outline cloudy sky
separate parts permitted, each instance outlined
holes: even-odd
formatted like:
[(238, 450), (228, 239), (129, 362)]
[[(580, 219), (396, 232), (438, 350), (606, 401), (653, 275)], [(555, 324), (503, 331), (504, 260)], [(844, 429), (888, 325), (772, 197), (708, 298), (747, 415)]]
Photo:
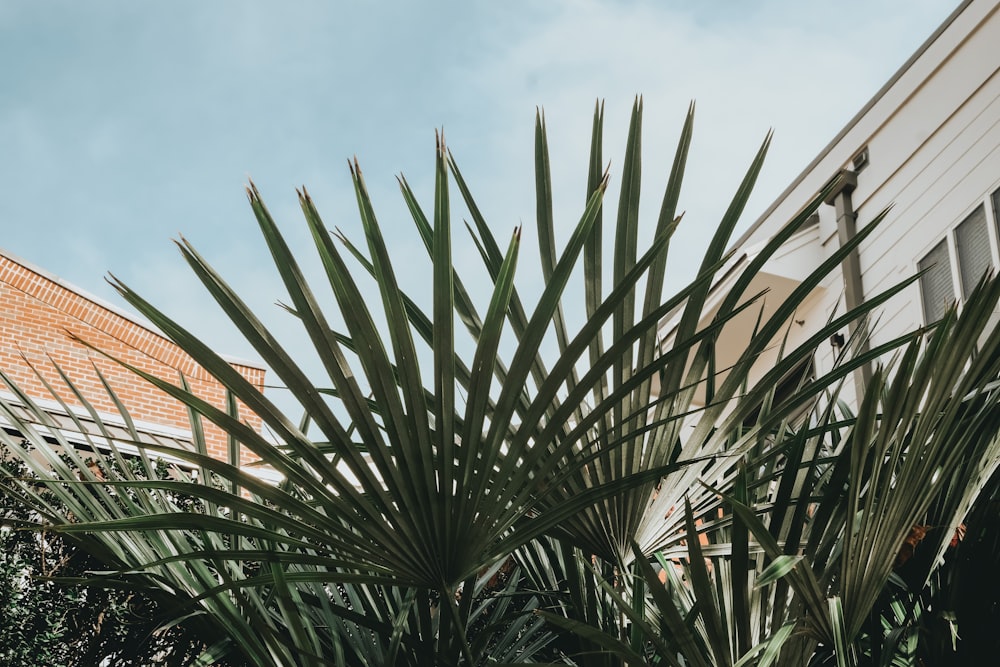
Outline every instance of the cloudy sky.
[[(769, 127), (776, 131), (772, 152), (744, 222), (745, 228), (954, 9), (956, 0), (845, 0), (832, 4), (787, 0), (571, 0), (483, 2), (184, 1), (167, 3), (49, 1), (0, 3), (0, 246), (107, 300), (120, 303), (102, 278), (110, 270), (226, 352), (252, 359), (252, 349), (232, 335), (190, 277), (170, 240), (183, 233), (251, 302), (287, 327), (273, 302), (282, 299), (244, 196), (243, 184), (252, 177), (304, 258), (310, 255), (293, 188), (306, 184), (328, 223), (360, 236), (346, 160), (357, 154), (384, 225), (418, 293), (426, 267), (394, 179), (403, 172), (429, 207), (432, 201), (434, 129), (440, 126), (496, 234), (504, 236), (521, 222), (530, 245), (533, 220), (533, 124), (536, 105), (544, 109), (548, 123), (558, 228), (566, 230), (582, 212), (591, 116), (596, 98), (606, 100), (605, 153), (612, 166), (613, 197), (633, 97), (644, 95), (644, 198), (652, 226), (681, 122), (690, 100), (697, 101), (695, 136), (681, 207), (687, 211), (679, 242), (691, 250), (675, 254), (674, 287), (688, 272)], [(523, 255), (524, 278), (531, 280), (534, 254)]]

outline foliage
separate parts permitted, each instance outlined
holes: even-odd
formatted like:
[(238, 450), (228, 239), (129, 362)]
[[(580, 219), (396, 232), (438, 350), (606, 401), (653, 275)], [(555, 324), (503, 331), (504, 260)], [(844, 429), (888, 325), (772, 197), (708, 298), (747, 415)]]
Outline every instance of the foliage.
[[(944, 599), (958, 591), (939, 580), (956, 573), (938, 566), (947, 549), (956, 552), (953, 536), (1000, 463), (997, 378), (1000, 373), (1000, 331), (983, 331), (1000, 295), (1000, 283), (991, 280), (969, 298), (961, 319), (951, 310), (928, 338), (911, 341), (890, 376), (882, 367), (874, 372), (856, 415), (844, 414), (837, 409), (836, 395), (816, 403), (813, 413), (794, 429), (782, 420), (777, 428), (758, 431), (758, 445), (744, 453), (730, 489), (715, 491), (720, 504), (698, 513), (684, 502), (684, 543), (658, 554), (667, 585), (663, 586), (643, 558), (637, 572), (657, 609), (652, 618), (611, 590), (650, 653), (636, 653), (636, 643), (605, 643), (629, 664), (725, 665), (748, 664), (813, 665), (914, 664), (918, 654), (934, 650), (938, 659), (924, 664), (955, 664), (955, 648), (935, 646), (944, 636), (951, 646), (956, 627), (932, 628), (925, 624), (922, 646), (918, 623), (926, 614), (954, 620), (957, 600)], [(918, 546), (921, 558), (901, 559), (914, 527), (932, 523), (940, 529), (926, 532)], [(554, 614), (545, 614), (552, 622), (596, 641), (604, 628), (569, 623)], [(969, 517), (978, 536), (994, 527), (987, 513), (991, 498)], [(985, 658), (985, 654), (969, 646), (963, 656)], [(935, 571), (940, 579), (924, 593), (927, 580)], [(978, 621), (975, 614), (965, 614), (970, 626)], [(985, 595), (996, 601), (996, 590)], [(997, 553), (995, 542), (986, 552)]]
[[(4, 479), (0, 500), (0, 612), (5, 621), (0, 630), (0, 665), (63, 665), (68, 667), (103, 664), (105, 660), (124, 667), (188, 665), (204, 648), (194, 633), (180, 626), (160, 627), (164, 619), (157, 613), (158, 602), (148, 595), (149, 591), (64, 585), (66, 581), (87, 577), (90, 571), (106, 569), (107, 565), (80, 548), (69, 538), (47, 531), (26, 530), (40, 519), (8, 479)], [(11, 459), (0, 449), (3, 473), (14, 479), (32, 479), (23, 462)], [(53, 494), (45, 494), (48, 503), (58, 503)]]
[[(172, 617), (194, 619), (214, 641), (200, 659), (205, 664), (224, 656), (253, 665), (468, 665), (543, 661), (595, 665), (888, 664), (913, 658), (916, 626), (931, 608), (921, 597), (953, 530), (972, 509), (1000, 459), (995, 429), (1000, 333), (983, 331), (1000, 295), (1000, 281), (984, 281), (959, 314), (952, 310), (939, 325), (866, 350), (859, 334), (835, 368), (778, 396), (775, 388), (810, 361), (818, 345), (850, 324), (861, 322), (910, 282), (890, 288), (849, 313), (836, 315), (802, 345), (786, 346), (785, 332), (796, 309), (878, 225), (881, 215), (828, 257), (782, 301), (767, 308), (753, 281), (774, 253), (809, 220), (828, 192), (821, 192), (753, 257), (731, 258), (725, 252), (767, 151), (765, 140), (712, 237), (696, 279), (669, 298), (661, 295), (693, 124), (693, 108), (685, 121), (648, 246), (639, 241), (642, 104), (637, 100), (630, 123), (609, 266), (604, 266), (603, 108), (595, 112), (584, 210), (561, 250), (556, 240), (545, 121), (536, 121), (537, 234), (543, 283), (534, 304), (525, 301), (515, 280), (522, 230), (501, 249), (443, 139), (437, 141), (433, 206), (428, 215), (404, 178), (400, 190), (430, 259), (431, 293), (428, 311), (401, 284), (357, 162), (350, 165), (365, 244), (329, 232), (304, 188), (298, 199), (323, 270), (322, 280), (309, 280), (252, 183), (249, 201), (289, 297), (287, 309), (303, 327), (322, 368), (312, 374), (185, 240), (178, 244), (191, 269), (304, 410), (302, 423), (285, 414), (197, 337), (117, 280), (121, 295), (219, 380), (231, 394), (227, 407), (212, 406), (179, 384), (131, 369), (190, 407), (194, 451), (178, 453), (197, 474), (155, 475), (157, 446), (143, 444), (131, 429), (140, 457), (129, 465), (109, 431), (81, 436), (91, 452), (106, 451), (97, 476), (28, 395), (16, 397), (43, 425), (35, 428), (4, 398), (0, 411), (37, 450), (32, 456), (16, 437), (0, 436), (47, 490), (14, 479), (15, 488), (52, 531), (73, 537), (109, 569), (112, 582), (170, 596)], [(457, 188), (493, 291), (481, 299), (453, 260), (451, 183)], [(944, 527), (920, 547), (935, 554), (908, 584), (892, 571), (897, 554), (916, 524)], [(716, 345), (722, 331), (747, 313), (757, 320), (734, 364), (718, 369)], [(854, 413), (838, 399), (845, 379), (898, 350), (897, 361), (878, 366)], [(201, 420), (220, 426), (232, 440), (229, 462), (208, 458)], [(237, 465), (242, 446), (284, 477), (280, 485), (267, 484)], [(575, 328), (567, 285), (582, 277), (583, 323)], [(260, 416), (274, 440), (252, 430), (239, 416), (239, 403)], [(757, 377), (760, 355), (777, 345), (779, 360)], [(657, 329), (666, 316), (676, 323), (665, 342)], [(100, 430), (107, 421), (77, 395)], [(133, 428), (124, 407), (116, 420)]]

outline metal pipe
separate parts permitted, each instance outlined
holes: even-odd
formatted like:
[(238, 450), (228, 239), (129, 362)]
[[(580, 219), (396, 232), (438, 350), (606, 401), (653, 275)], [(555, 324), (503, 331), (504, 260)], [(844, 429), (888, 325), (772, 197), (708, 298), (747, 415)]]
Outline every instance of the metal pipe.
[[(839, 245), (843, 247), (857, 233), (857, 215), (854, 209), (851, 194), (857, 188), (857, 174), (853, 171), (844, 169), (834, 177), (835, 187), (825, 200), (826, 204), (834, 206), (835, 210)], [(845, 306), (849, 312), (863, 303), (864, 295), (858, 247), (854, 247), (842, 262), (842, 271), (845, 293)], [(859, 401), (871, 378), (871, 364), (864, 364), (855, 375), (855, 382)], [(861, 333), (864, 337), (858, 347), (858, 354), (864, 354), (869, 349), (866, 331)], [(852, 320), (849, 325), (849, 331), (853, 339), (860, 324), (857, 320)]]

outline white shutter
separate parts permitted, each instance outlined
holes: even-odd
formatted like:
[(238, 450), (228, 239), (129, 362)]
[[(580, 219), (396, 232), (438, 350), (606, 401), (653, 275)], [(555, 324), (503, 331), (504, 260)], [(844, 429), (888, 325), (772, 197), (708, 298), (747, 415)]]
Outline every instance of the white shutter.
[(963, 299), (969, 296), (978, 282), (990, 267), (992, 263), (985, 207), (981, 205), (956, 228), (956, 241), (959, 265), (962, 284), (962, 293)]
[(942, 317), (946, 309), (955, 299), (952, 281), (948, 248), (946, 240), (941, 240), (918, 264), (918, 269), (923, 272), (920, 280), (920, 284), (925, 320), (927, 324), (937, 321)]

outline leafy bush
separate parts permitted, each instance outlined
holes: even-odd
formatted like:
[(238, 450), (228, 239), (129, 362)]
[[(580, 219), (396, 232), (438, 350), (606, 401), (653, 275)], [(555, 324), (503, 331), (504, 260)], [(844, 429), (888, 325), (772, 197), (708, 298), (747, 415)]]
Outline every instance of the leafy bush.
[[(7, 665), (50, 667), (54, 665), (88, 667), (103, 664), (126, 667), (187, 665), (205, 649), (195, 634), (181, 626), (161, 627), (164, 620), (158, 610), (160, 606), (146, 591), (71, 584), (72, 580), (91, 580), (93, 571), (108, 570), (110, 563), (100, 561), (70, 538), (51, 531), (35, 529), (40, 517), (11, 479), (32, 481), (32, 475), (23, 462), (10, 458), (5, 450), (0, 450), (1, 469), (5, 476), (0, 478), (0, 615), (5, 620), (0, 626), (0, 664)], [(59, 503), (55, 495), (35, 486), (35, 491), (48, 503)]]

